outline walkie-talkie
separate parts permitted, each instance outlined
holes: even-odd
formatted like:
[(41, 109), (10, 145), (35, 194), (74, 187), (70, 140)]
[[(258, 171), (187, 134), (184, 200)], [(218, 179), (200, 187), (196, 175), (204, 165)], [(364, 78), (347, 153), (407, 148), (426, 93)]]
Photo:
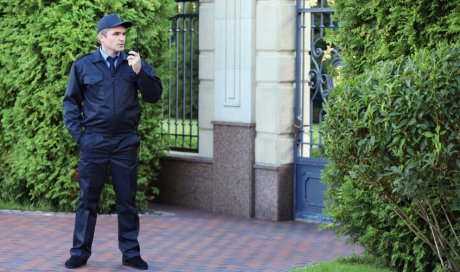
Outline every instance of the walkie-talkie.
[(137, 28), (136, 31), (136, 38), (134, 46), (131, 49), (131, 51), (139, 52), (139, 43), (138, 45), (139, 37), (139, 28)]

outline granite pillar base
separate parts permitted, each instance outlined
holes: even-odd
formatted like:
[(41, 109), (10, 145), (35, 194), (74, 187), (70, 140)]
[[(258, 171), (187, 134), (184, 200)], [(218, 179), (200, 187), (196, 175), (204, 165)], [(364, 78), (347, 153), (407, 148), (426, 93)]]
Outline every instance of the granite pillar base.
[(293, 219), (293, 164), (288, 165), (274, 166), (255, 165), (255, 217), (259, 219), (270, 220), (274, 221), (289, 220)]
[(227, 214), (250, 218), (254, 216), (254, 179), (255, 129), (255, 124), (220, 122), (213, 122), (214, 130), (214, 161), (213, 165), (214, 185), (214, 189), (212, 201), (214, 212)]

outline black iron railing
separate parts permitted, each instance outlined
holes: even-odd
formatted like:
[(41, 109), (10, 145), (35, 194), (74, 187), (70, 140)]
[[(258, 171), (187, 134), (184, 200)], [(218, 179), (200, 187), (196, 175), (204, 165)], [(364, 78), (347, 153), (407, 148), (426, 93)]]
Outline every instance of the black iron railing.
[(169, 77), (167, 81), (167, 92), (164, 97), (162, 105), (163, 109), (163, 116), (161, 124), (163, 129), (162, 137), (166, 142), (170, 150), (186, 152), (198, 152), (198, 56), (199, 52), (198, 43), (198, 9), (199, 1), (177, 1), (176, 6), (177, 14), (171, 20), (169, 44), (172, 56), (169, 66)]

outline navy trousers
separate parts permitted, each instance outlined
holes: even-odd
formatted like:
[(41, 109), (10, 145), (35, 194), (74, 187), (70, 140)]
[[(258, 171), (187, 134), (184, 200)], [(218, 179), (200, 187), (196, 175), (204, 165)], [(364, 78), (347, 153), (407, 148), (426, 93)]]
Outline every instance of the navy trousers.
[(139, 218), (135, 200), (137, 188), (137, 174), (139, 138), (136, 134), (128, 134), (113, 136), (107, 136), (93, 133), (89, 130), (86, 130), (80, 140), (79, 180), (80, 190), (80, 195), (77, 206), (72, 248), (69, 254), (86, 258), (90, 257), (95, 228), (100, 197), (108, 169), (111, 171), (113, 187), (116, 195), (116, 206), (118, 217), (118, 241), (123, 257), (128, 258), (141, 255), (138, 239), (139, 229)]

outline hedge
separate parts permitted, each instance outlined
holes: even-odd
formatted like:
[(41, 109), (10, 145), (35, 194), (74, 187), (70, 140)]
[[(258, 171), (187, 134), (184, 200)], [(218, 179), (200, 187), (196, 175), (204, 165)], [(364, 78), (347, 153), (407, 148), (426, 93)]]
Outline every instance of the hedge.
[(381, 61), (398, 59), (410, 55), (421, 48), (434, 48), (438, 42), (443, 41), (450, 43), (456, 42), (460, 34), (460, 2), (447, 0), (401, 0), (397, 1), (375, 0), (370, 1), (358, 0), (335, 0), (333, 5), (336, 10), (336, 16), (339, 21), (340, 28), (334, 40), (340, 45), (342, 59), (347, 63), (344, 73), (359, 74)]
[(460, 59), (458, 38), (460, 33), (460, 1), (429, 1), (410, 0), (396, 1), (372, 1), (336, 0), (334, 5), (340, 28), (328, 37), (339, 45), (343, 62), (336, 88), (329, 94), (323, 129), (325, 151), (329, 162), (324, 171), (322, 179), (328, 186), (326, 197), (326, 214), (333, 218), (339, 234), (348, 236), (350, 241), (363, 245), (368, 252), (380, 257), (399, 271), (459, 270), (460, 262), (459, 222), (460, 210), (460, 118)]
[[(174, 0), (100, 1), (74, 0), (48, 1), (1, 1), (0, 5), (0, 51), (0, 117), (1, 121), (0, 156), (2, 163), (0, 170), (0, 199), (33, 205), (47, 204), (61, 211), (73, 210), (79, 194), (78, 184), (75, 179), (74, 170), (78, 161), (78, 149), (63, 124), (62, 111), (62, 101), (71, 64), (79, 57), (98, 48), (96, 28), (98, 20), (104, 15), (114, 12), (119, 14), (123, 19), (134, 22), (134, 26), (140, 28), (140, 53), (155, 67), (161, 77), (169, 32), (169, 19), (174, 13)], [(143, 105), (143, 112), (139, 132), (142, 139), (139, 155), (139, 190), (137, 196), (138, 205), (142, 209), (146, 207), (148, 200), (158, 192), (153, 183), (159, 167), (158, 159), (163, 153), (163, 147), (159, 139), (159, 121), (160, 107), (147, 104)], [(114, 207), (113, 186), (105, 186), (102, 196), (100, 208), (101, 212), (111, 212)], [(127, 49), (133, 45), (135, 31), (130, 30), (128, 35)]]
[(387, 258), (392, 265), (405, 271), (424, 271), (434, 269), (437, 263), (446, 262), (444, 267), (459, 268), (460, 260), (456, 254), (460, 253), (460, 242), (457, 237), (460, 232), (460, 225), (457, 221), (460, 216), (460, 100), (460, 45), (454, 46), (445, 44), (434, 50), (425, 49), (399, 61), (389, 61), (376, 65), (374, 69), (345, 82), (333, 90), (326, 107), (327, 115), (324, 125), (326, 153), (330, 162), (325, 170), (323, 179), (329, 186), (328, 193), (327, 213), (340, 222), (340, 232), (351, 237), (354, 241), (361, 244), (373, 254)]

